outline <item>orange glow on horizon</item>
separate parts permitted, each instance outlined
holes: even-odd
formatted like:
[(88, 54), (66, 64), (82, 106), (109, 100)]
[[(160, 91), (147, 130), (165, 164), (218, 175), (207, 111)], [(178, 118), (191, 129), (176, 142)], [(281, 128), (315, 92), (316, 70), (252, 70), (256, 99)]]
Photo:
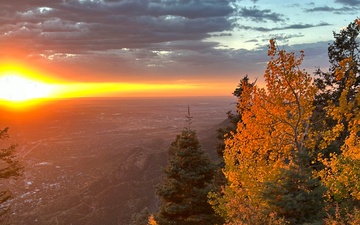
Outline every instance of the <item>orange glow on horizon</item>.
[(0, 65), (0, 104), (9, 108), (18, 109), (27, 108), (36, 105), (41, 105), (48, 101), (52, 101), (56, 99), (87, 97), (155, 97), (188, 96), (217, 95), (224, 91), (225, 84), (198, 84), (179, 82), (181, 83), (133, 83), (111, 82), (104, 83), (84, 82), (72, 82), (56, 79), (49, 75), (21, 64), (11, 63)]

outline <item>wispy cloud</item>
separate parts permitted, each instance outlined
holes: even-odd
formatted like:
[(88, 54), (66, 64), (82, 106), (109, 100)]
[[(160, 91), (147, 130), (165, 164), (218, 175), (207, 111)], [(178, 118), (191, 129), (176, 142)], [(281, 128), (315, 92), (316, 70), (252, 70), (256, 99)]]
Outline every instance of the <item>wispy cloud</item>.
[[(288, 34), (283, 33), (279, 34), (275, 34), (270, 37), (273, 38), (282, 43), (289, 43), (289, 40), (295, 38), (303, 37), (304, 35), (300, 33), (298, 34)], [(263, 43), (264, 42), (269, 40), (269, 36), (268, 35), (264, 35), (262, 39)]]
[(335, 2), (346, 5), (351, 6), (360, 5), (360, 0), (335, 0)]
[(260, 10), (255, 7), (248, 8), (244, 7), (239, 10), (239, 12), (240, 16), (251, 20), (257, 22), (265, 22), (269, 20), (274, 22), (278, 22), (285, 21), (284, 16), (285, 15), (273, 12), (269, 9)]
[(263, 32), (276, 31), (293, 29), (297, 30), (298, 29), (304, 29), (317, 27), (326, 26), (332, 25), (331, 24), (324, 22), (320, 22), (322, 23), (314, 24), (301, 24), (303, 23), (288, 25), (281, 27), (275, 27), (271, 28), (265, 27), (257, 27), (253, 26), (239, 25), (238, 27), (241, 29), (249, 30), (253, 30)]
[(251, 39), (246, 41), (245, 42), (245, 43), (258, 42), (260, 41), (257, 39)]
[(338, 14), (348, 14), (350, 12), (357, 12), (359, 11), (359, 7), (351, 7), (345, 6), (340, 8), (336, 8), (327, 6), (320, 6), (322, 7), (317, 7), (305, 9), (305, 12), (330, 12)]

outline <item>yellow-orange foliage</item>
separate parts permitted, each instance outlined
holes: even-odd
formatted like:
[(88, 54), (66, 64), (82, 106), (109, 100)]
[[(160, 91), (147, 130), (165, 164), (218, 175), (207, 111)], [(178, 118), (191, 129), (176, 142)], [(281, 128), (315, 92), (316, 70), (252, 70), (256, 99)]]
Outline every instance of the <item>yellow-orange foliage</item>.
[[(360, 139), (359, 135), (360, 129), (360, 111), (359, 107), (360, 103), (360, 88), (357, 88), (357, 95), (353, 98), (348, 99), (348, 94), (351, 88), (353, 88), (356, 82), (356, 65), (352, 57), (348, 57), (340, 62), (340, 66), (336, 71), (335, 75), (338, 80), (345, 76), (345, 72), (348, 71), (345, 87), (340, 96), (339, 105), (331, 104), (328, 108), (329, 116), (337, 121), (337, 125), (330, 131), (325, 132), (324, 137), (325, 142), (323, 144), (325, 147), (341, 133), (345, 127), (344, 124), (344, 119), (348, 124), (348, 128), (349, 134), (341, 148), (341, 154), (332, 154), (330, 160), (324, 159), (321, 154), (319, 158), (325, 166), (324, 170), (320, 171), (319, 175), (321, 176), (324, 183), (329, 188), (329, 195), (332, 196), (337, 200), (352, 198), (360, 201)], [(360, 27), (360, 22), (357, 21), (357, 22)]]
[(155, 219), (153, 214), (151, 214), (148, 221), (148, 225), (157, 225), (157, 223)]
[(266, 203), (261, 198), (260, 192), (264, 187), (264, 182), (273, 180), (279, 172), (279, 169), (289, 167), (293, 162), (294, 153), (298, 151), (304, 151), (307, 144), (307, 139), (309, 135), (309, 121), (313, 108), (312, 104), (315, 93), (315, 88), (312, 82), (311, 76), (299, 68), (304, 56), (304, 52), (300, 52), (300, 56), (296, 57), (293, 52), (288, 53), (284, 50), (278, 50), (275, 41), (271, 39), (268, 54), (270, 58), (264, 77), (266, 82), (266, 88), (243, 86), (243, 92), (239, 100), (238, 109), (243, 121), (238, 124), (237, 133), (227, 138), (224, 158), (226, 165), (224, 173), (230, 183), (225, 189), (224, 203), (227, 212), (228, 224), (255, 224), (252, 218), (255, 212), (262, 214), (266, 211)]

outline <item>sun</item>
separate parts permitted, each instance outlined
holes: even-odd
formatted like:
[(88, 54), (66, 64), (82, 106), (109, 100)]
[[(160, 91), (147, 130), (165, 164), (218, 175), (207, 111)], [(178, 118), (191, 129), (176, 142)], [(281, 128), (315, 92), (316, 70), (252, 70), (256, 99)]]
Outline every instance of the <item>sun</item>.
[(49, 97), (52, 91), (51, 85), (38, 81), (29, 79), (18, 75), (8, 74), (0, 77), (0, 99), (12, 102), (19, 102), (26, 101), (34, 99), (44, 98)]
[(3, 60), (0, 64), (0, 103), (1, 109), (6, 108), (25, 109), (30, 106), (37, 105), (49, 98), (51, 98), (54, 91), (54, 80), (50, 74), (45, 72), (41, 70), (35, 69), (30, 65), (26, 63), (8, 59), (9, 60)]

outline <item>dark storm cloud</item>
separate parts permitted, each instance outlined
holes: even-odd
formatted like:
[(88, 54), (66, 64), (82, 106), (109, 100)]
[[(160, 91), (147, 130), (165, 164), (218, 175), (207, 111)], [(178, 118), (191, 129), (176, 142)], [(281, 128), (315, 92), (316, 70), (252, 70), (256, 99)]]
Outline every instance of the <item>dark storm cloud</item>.
[(323, 22), (322, 22), (318, 24), (294, 24), (281, 27), (268, 28), (266, 27), (256, 27), (241, 25), (238, 27), (241, 29), (249, 30), (253, 30), (263, 32), (276, 31), (294, 29), (304, 29), (317, 27), (326, 26), (332, 25), (331, 24)]
[(343, 4), (351, 6), (360, 5), (360, 0), (335, 0), (335, 2), (342, 4)]
[(206, 0), (202, 1), (188, 0), (108, 0), (104, 1), (58, 0), (49, 1), (45, 0), (35, 0), (26, 2), (19, 0), (14, 0), (9, 3), (0, 2), (0, 41), (4, 43), (11, 42), (24, 42), (33, 48), (33, 52), (85, 53), (89, 51), (95, 51), (128, 48), (146, 48), (158, 43), (163, 43), (182, 40), (202, 40), (210, 35), (209, 33), (214, 32), (230, 31), (233, 27), (232, 23), (228, 18), (234, 10), (230, 5), (231, 1)]
[(239, 13), (242, 17), (247, 18), (253, 21), (258, 22), (265, 22), (269, 20), (275, 22), (280, 22), (285, 20), (283, 14), (280, 14), (272, 12), (270, 9), (261, 10), (256, 8), (257, 7), (248, 8), (244, 7), (239, 10)]

